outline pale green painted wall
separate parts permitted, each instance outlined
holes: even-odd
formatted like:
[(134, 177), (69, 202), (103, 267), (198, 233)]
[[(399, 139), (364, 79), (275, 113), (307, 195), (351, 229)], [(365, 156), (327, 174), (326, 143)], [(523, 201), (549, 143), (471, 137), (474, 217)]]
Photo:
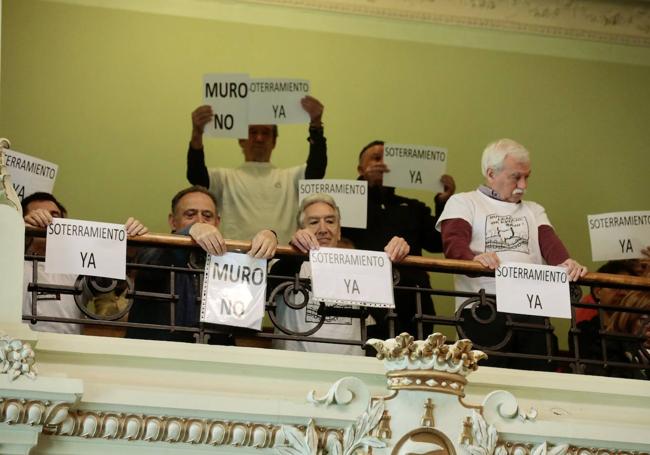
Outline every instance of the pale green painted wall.
[[(508, 135), (531, 149), (534, 169), (528, 197), (543, 204), (574, 256), (591, 265), (585, 215), (604, 211), (649, 209), (647, 177), (650, 166), (650, 64), (649, 53), (634, 49), (636, 65), (590, 60), (539, 55), (545, 39), (539, 37), (531, 54), (349, 35), (350, 21), (357, 20), (360, 28), (368, 28), (368, 19), (345, 19), (346, 34), (180, 17), (26, 0), (3, 0), (0, 135), (10, 138), (15, 149), (59, 163), (61, 172), (55, 190), (73, 217), (119, 222), (134, 214), (155, 231), (168, 231), (165, 222), (170, 196), (185, 184), (185, 153), (190, 127), (189, 113), (200, 101), (200, 77), (207, 72), (247, 72), (256, 77), (294, 77), (312, 80), (313, 93), (323, 101), (329, 148), (328, 178), (354, 178), (358, 149), (371, 139), (445, 146), (450, 150), (449, 168), (462, 192), (480, 184), (479, 153), (488, 141)], [(285, 126), (272, 160), (281, 167), (303, 163), (306, 156), (305, 126)], [(207, 138), (208, 165), (234, 166), (242, 160), (235, 141)], [(389, 27), (435, 35), (442, 29), (433, 25), (389, 23)], [(509, 35), (514, 47), (531, 37), (494, 32), (499, 47)], [(312, 13), (308, 16), (318, 29), (319, 17), (331, 24), (333, 15)], [(564, 39), (566, 49), (580, 49), (584, 44)], [(430, 194), (403, 192), (430, 202)], [(485, 48), (490, 46), (490, 32), (483, 32)], [(444, 32), (463, 38), (464, 29)], [(548, 40), (550, 50), (558, 47), (558, 39)]]

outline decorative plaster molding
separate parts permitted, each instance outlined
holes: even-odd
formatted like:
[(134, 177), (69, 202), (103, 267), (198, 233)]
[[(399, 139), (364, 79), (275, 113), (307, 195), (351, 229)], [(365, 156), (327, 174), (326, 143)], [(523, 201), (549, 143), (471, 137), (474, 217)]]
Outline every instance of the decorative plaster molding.
[(403, 333), (393, 339), (383, 340), (371, 339), (366, 342), (377, 350), (377, 358), (384, 361), (384, 365), (387, 371), (387, 385), (390, 390), (417, 390), (437, 392), (452, 394), (464, 397), (464, 388), (467, 383), (465, 377), (478, 368), (478, 361), (487, 357), (482, 351), (472, 350), (472, 344), (470, 340), (458, 340), (452, 345), (445, 344), (446, 337), (438, 332), (433, 334), (423, 341), (415, 341), (413, 337), (407, 333)]
[[(380, 399), (376, 401), (352, 424), (345, 430), (342, 441), (331, 438), (327, 439), (325, 443), (320, 445), (328, 455), (351, 455), (363, 452), (363, 447), (382, 448), (386, 447), (386, 443), (378, 438), (371, 435), (371, 431), (379, 424), (384, 412), (384, 401)], [(279, 455), (317, 455), (320, 450), (313, 420), (310, 420), (304, 435), (297, 427), (282, 425), (281, 434), (284, 441), (276, 446), (276, 450)]]
[(495, 417), (499, 417), (503, 419), (514, 419), (518, 417), (521, 421), (534, 421), (537, 417), (537, 410), (531, 407), (528, 412), (522, 412), (514, 395), (508, 391), (498, 390), (490, 393), (485, 397), (482, 403), (482, 414), (488, 418)]
[[(159, 416), (122, 412), (111, 412), (78, 410), (71, 411), (63, 418), (59, 417), (54, 421), (45, 422), (44, 433), (55, 436), (68, 436), (89, 439), (119, 440), (195, 444), (244, 448), (268, 449), (284, 443), (284, 436), (280, 434), (281, 426), (270, 423), (226, 421), (172, 416)], [(318, 444), (322, 446), (340, 445), (342, 440), (342, 430), (322, 427), (314, 427)], [(306, 431), (306, 426), (298, 426), (295, 431), (301, 432)]]
[(0, 138), (0, 204), (7, 205), (18, 211), (18, 212), (22, 214), (22, 210), (20, 202), (13, 186), (11, 177), (6, 168), (5, 161), (5, 154), (4, 150), (5, 148), (9, 149), (11, 145), (8, 139), (4, 138)]
[(370, 393), (367, 387), (362, 381), (355, 377), (344, 377), (332, 385), (327, 394), (319, 398), (315, 396), (315, 390), (310, 391), (307, 396), (307, 401), (313, 404), (329, 406), (333, 404), (342, 405), (346, 405), (350, 403), (355, 399), (365, 402), (366, 406), (370, 399)]
[(245, 0), (252, 3), (371, 16), (383, 18), (426, 22), (445, 25), (454, 25), (519, 32), (640, 46), (650, 46), (650, 3), (641, 0), (622, 2), (614, 0), (591, 1), (587, 0)]
[(98, 438), (109, 440), (136, 440), (152, 442), (203, 444), (216, 446), (225, 445), (236, 447), (268, 448), (274, 445), (279, 426), (268, 423), (262, 423), (219, 421), (206, 419), (166, 416), (155, 416), (132, 413), (81, 411), (74, 411), (61, 424), (47, 426), (44, 431), (51, 435), (80, 437), (89, 439)]
[[(461, 437), (460, 445), (463, 453), (470, 455), (566, 455), (570, 448), (569, 444), (563, 444), (552, 446), (550, 449), (548, 444), (544, 442), (536, 446), (531, 445), (525, 445), (527, 452), (523, 452), (519, 449), (519, 445), (498, 441), (498, 434), (493, 424), (488, 425), (482, 415), (475, 411), (473, 411), (469, 422), (464, 422), (464, 430)], [(508, 443), (511, 449), (508, 451)], [(467, 431), (470, 427), (472, 431)]]
[(64, 402), (54, 402), (39, 400), (32, 400), (12, 398), (0, 398), (0, 423), (5, 423), (11, 425), (17, 424), (55, 426), (60, 424), (68, 417), (70, 408), (72, 404)]
[(642, 452), (638, 451), (621, 449), (601, 448), (589, 447), (574, 445), (568, 445), (565, 450), (565, 445), (554, 446), (549, 445), (545, 442), (536, 446), (533, 444), (498, 441), (497, 449), (501, 455), (542, 455), (546, 454), (563, 455), (649, 455), (648, 452)]
[(37, 375), (37, 370), (35, 364), (35, 355), (34, 351), (29, 343), (25, 343), (19, 339), (15, 339), (5, 334), (0, 334), (0, 373), (9, 375), (12, 381), (22, 375), (34, 380)]
[[(384, 400), (377, 400), (351, 425), (343, 433), (340, 429), (317, 427), (311, 419), (308, 426), (282, 426), (269, 423), (235, 422), (171, 416), (154, 416), (121, 412), (79, 411), (69, 410), (73, 403), (9, 398), (0, 398), (0, 423), (15, 425), (43, 426), (43, 432), (49, 435), (97, 439), (199, 444), (244, 448), (275, 449), (280, 455), (315, 455), (325, 453), (329, 455), (350, 455), (365, 447), (381, 448), (386, 447), (385, 441), (371, 435), (385, 413)], [(619, 449), (588, 447), (564, 444), (551, 446), (545, 442), (537, 445), (524, 442), (514, 442), (499, 440), (495, 427), (488, 424), (480, 413), (474, 411), (464, 424), (460, 445), (464, 452), (470, 455), (650, 455), (646, 452)]]

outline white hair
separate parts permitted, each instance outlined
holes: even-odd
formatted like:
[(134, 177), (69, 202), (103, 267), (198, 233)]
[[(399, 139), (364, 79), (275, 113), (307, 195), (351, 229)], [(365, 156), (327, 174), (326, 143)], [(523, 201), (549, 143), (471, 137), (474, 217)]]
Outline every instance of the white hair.
[(507, 156), (511, 156), (519, 162), (530, 162), (529, 152), (524, 146), (511, 139), (503, 138), (489, 144), (485, 149), (483, 153), (481, 162), (482, 174), (487, 178), (487, 172), (489, 168), (493, 169), (496, 173), (500, 171)]
[(330, 195), (323, 193), (317, 193), (307, 197), (303, 199), (300, 205), (297, 217), (297, 223), (300, 228), (304, 228), (305, 215), (304, 212), (309, 206), (319, 202), (324, 203), (330, 206), (335, 210), (338, 222), (340, 223), (340, 210), (335, 201)]

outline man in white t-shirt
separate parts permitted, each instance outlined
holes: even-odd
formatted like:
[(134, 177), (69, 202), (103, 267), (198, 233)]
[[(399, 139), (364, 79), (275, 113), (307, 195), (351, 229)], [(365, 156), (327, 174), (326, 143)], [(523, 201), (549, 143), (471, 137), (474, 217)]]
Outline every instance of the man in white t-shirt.
[[(574, 281), (586, 274), (587, 269), (571, 258), (567, 250), (555, 232), (542, 206), (536, 203), (522, 200), (526, 189), (531, 171), (529, 152), (520, 144), (510, 139), (501, 139), (486, 146), (482, 158), (482, 170), (486, 183), (474, 191), (456, 194), (450, 198), (435, 227), (441, 232), (445, 257), (452, 259), (473, 260), (494, 271), (501, 263), (510, 261), (537, 264), (559, 265), (566, 268), (570, 279)], [(505, 339), (507, 330), (503, 314), (499, 313), (496, 320), (489, 325), (481, 324), (473, 318), (468, 306), (462, 311), (464, 333), (477, 344), (487, 347), (496, 346)], [(513, 331), (512, 337), (504, 348), (511, 352), (534, 354), (544, 354), (549, 351), (545, 348), (554, 342), (541, 333), (528, 331)], [(488, 293), (495, 293), (494, 277), (471, 277), (463, 275), (455, 275), (455, 286), (457, 291), (476, 292), (483, 288)], [(492, 359), (495, 366), (531, 369), (546, 369), (549, 363), (516, 359)], [(543, 318), (512, 315), (513, 320), (520, 322), (543, 323)], [(487, 319), (492, 313), (486, 306), (475, 310), (480, 318)], [(461, 307), (464, 298), (457, 298), (457, 309)]]
[(296, 228), (295, 217), (298, 207), (298, 184), (300, 179), (319, 179), (324, 177), (327, 165), (327, 149), (322, 120), (324, 107), (315, 97), (305, 96), (300, 103), (310, 118), (308, 143), (309, 151), (305, 164), (288, 168), (277, 168), (271, 162), (271, 155), (275, 148), (278, 135), (277, 125), (249, 125), (247, 137), (239, 140), (245, 162), (235, 168), (206, 168), (203, 145), (203, 133), (206, 124), (213, 119), (213, 110), (209, 105), (200, 106), (192, 112), (192, 130), (187, 157), (187, 178), (192, 184), (206, 187), (217, 199), (221, 216), (221, 230), (226, 238), (243, 240), (252, 238), (259, 230), (269, 228), (275, 232), (280, 243), (288, 243)]

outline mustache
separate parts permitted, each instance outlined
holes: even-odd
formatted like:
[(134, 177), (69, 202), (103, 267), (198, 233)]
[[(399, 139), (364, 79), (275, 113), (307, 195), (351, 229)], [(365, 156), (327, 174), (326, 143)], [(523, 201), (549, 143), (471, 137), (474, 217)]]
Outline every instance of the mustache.
[(513, 189), (512, 195), (523, 195), (525, 193), (525, 189), (517, 188), (514, 191)]

